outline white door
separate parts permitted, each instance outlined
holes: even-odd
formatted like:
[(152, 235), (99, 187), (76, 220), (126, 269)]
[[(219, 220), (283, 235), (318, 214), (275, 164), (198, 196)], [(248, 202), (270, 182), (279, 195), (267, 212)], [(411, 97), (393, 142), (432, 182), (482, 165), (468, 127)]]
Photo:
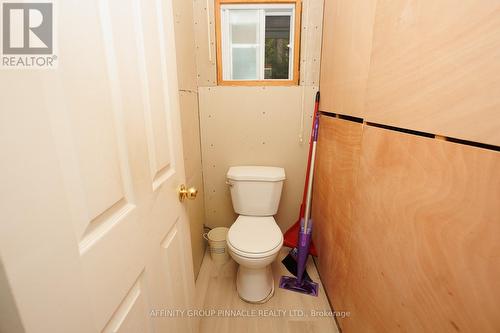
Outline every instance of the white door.
[(55, 4), (59, 67), (55, 70), (0, 70), (0, 229), (1, 281), (7, 280), (12, 299), (2, 298), (0, 306), (15, 305), (19, 316), (8, 317), (0, 326), (5, 329), (21, 323), (26, 332), (68, 333), (86, 332), (192, 332), (190, 320), (181, 316), (153, 316), (172, 313), (164, 310), (183, 310), (191, 305), (194, 290), (188, 222), (177, 191), (184, 179), (171, 0), (56, 0)]

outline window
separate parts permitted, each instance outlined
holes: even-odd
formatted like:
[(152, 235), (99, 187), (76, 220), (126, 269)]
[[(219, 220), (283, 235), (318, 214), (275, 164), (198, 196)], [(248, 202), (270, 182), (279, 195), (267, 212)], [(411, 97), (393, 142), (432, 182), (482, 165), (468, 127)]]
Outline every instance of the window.
[(287, 1), (279, 0), (270, 1), (258, 0), (237, 1), (233, 0), (216, 0), (217, 54), (217, 73), (219, 85), (291, 85), (298, 84), (300, 17), (300, 0), (291, 0)]

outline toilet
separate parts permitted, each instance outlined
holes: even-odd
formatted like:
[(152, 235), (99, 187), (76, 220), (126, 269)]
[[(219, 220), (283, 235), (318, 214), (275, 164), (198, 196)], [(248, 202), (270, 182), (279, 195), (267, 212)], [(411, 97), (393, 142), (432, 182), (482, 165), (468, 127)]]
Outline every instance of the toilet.
[(277, 213), (281, 195), (283, 183), (285, 179), (285, 169), (277, 167), (253, 166), (236, 166), (229, 169), (227, 173), (227, 183), (230, 187), (231, 198), (234, 210), (239, 216), (229, 229), (227, 236), (227, 243), (230, 255), (239, 265), (237, 276), (236, 285), (239, 296), (245, 301), (253, 303), (264, 303), (274, 294), (274, 281), (271, 269), (271, 264), (276, 258), (283, 244), (283, 235), (273, 216)]

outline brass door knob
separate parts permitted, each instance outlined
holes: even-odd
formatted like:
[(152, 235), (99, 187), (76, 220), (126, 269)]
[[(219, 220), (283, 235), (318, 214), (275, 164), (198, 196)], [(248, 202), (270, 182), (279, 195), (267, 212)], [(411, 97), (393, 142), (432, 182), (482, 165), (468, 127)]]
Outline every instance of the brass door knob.
[(182, 202), (186, 199), (191, 199), (191, 200), (195, 199), (198, 193), (198, 190), (194, 187), (187, 188), (183, 183), (180, 187), (179, 192), (179, 198), (180, 202)]

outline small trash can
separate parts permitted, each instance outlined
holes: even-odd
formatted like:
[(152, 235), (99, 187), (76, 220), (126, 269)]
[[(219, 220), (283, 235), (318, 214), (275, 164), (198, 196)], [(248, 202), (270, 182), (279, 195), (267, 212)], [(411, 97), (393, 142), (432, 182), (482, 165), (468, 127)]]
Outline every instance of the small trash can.
[(216, 263), (220, 263), (220, 264), (224, 263), (229, 259), (229, 255), (227, 247), (226, 239), (227, 233), (229, 229), (225, 227), (217, 227), (202, 235), (208, 241), (210, 254), (212, 259)]

